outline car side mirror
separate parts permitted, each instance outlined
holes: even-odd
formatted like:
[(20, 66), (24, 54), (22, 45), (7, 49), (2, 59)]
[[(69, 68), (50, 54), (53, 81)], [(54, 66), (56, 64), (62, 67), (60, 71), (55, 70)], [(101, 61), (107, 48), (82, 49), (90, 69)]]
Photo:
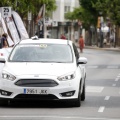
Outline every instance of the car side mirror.
[(1, 56), (0, 57), (0, 63), (5, 63), (6, 61), (5, 57)]
[(86, 64), (87, 62), (87, 58), (83, 57), (80, 57), (78, 60), (78, 64)]

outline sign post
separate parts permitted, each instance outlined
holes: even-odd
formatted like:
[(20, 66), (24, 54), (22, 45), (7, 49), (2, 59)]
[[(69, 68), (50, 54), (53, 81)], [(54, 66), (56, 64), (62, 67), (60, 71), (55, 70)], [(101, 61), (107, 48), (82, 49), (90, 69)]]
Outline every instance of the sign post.
[(1, 13), (1, 14), (3, 18), (10, 17), (11, 17), (11, 7), (0, 7), (2, 8)]
[[(1, 8), (1, 13), (0, 17), (1, 27), (2, 25), (2, 18), (12, 17), (11, 16), (11, 7), (1, 7), (0, 10)], [(1, 37), (2, 35), (2, 27), (1, 29)]]

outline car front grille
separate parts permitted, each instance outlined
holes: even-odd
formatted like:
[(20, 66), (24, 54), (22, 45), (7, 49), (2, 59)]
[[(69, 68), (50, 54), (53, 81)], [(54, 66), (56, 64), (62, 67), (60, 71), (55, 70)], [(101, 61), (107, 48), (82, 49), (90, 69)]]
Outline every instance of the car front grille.
[(27, 100), (58, 100), (58, 98), (54, 95), (49, 94), (47, 95), (40, 95), (34, 94), (36, 95), (32, 94), (21, 94), (17, 95), (14, 99), (18, 99)]
[(58, 85), (59, 84), (55, 81), (50, 79), (22, 79), (18, 80), (15, 84), (15, 85), (23, 87), (54, 87)]

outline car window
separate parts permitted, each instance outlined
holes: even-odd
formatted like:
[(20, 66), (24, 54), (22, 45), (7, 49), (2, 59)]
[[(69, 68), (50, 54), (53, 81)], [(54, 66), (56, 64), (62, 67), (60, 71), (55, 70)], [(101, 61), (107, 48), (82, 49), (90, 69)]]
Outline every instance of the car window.
[(73, 42), (73, 47), (76, 59), (80, 58), (79, 57), (79, 53), (77, 49), (77, 48)]
[(72, 62), (73, 60), (71, 48), (69, 45), (59, 44), (41, 44), (37, 45), (39, 44), (32, 45), (28, 44), (26, 45), (17, 45), (13, 51), (12, 52), (9, 58), (9, 61), (14, 62), (25, 62), (23, 61), (28, 62)]

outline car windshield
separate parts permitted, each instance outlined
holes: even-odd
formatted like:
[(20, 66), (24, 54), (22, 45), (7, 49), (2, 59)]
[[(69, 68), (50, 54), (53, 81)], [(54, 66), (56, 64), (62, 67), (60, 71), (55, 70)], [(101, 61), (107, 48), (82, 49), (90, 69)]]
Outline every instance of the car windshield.
[(64, 63), (72, 62), (72, 54), (71, 47), (69, 45), (59, 44), (36, 44), (32, 45), (30, 44), (27, 44), (23, 45), (17, 45), (12, 52), (9, 58), (9, 61), (12, 62), (66, 62)]

